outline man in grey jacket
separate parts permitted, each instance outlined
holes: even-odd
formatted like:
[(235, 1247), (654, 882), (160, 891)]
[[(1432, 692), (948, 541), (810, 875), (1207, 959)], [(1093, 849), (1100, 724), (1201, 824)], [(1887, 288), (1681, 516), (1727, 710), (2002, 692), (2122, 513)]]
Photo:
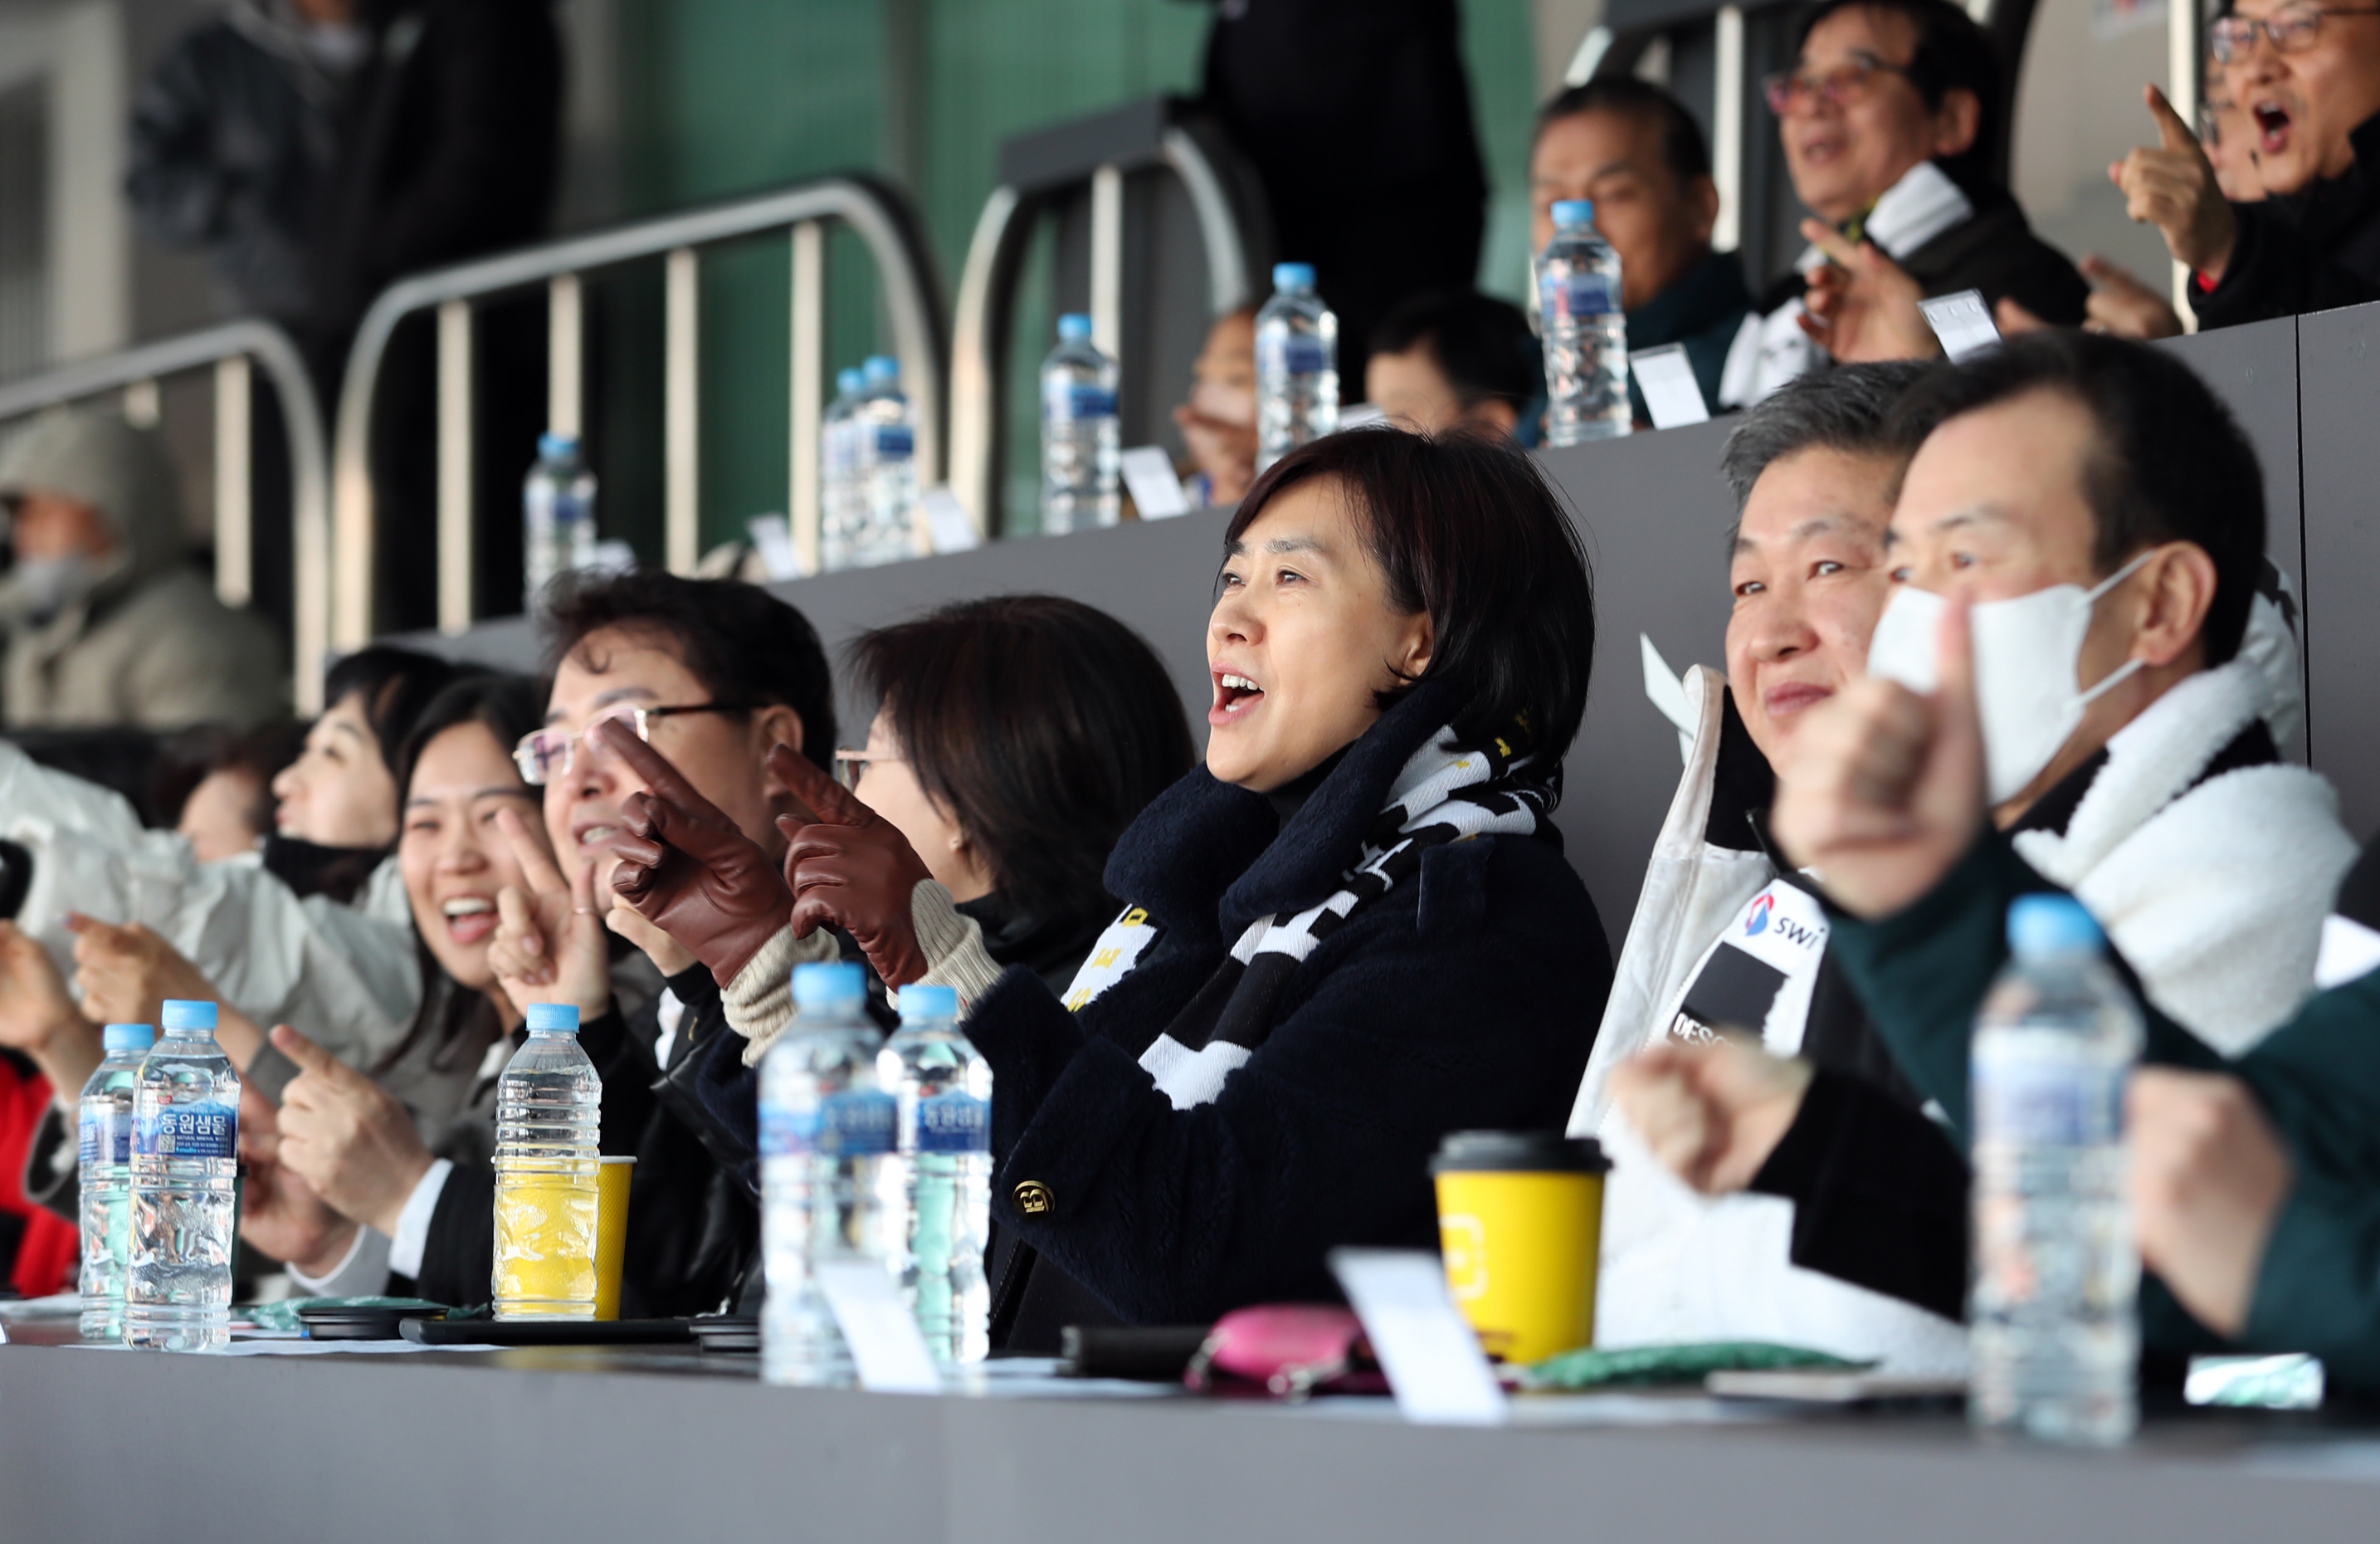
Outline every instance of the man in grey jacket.
[(278, 643), (261, 618), (225, 607), (188, 558), (173, 472), (155, 437), (112, 413), (79, 408), (51, 413), (0, 457), (0, 503), (8, 509), (16, 565), (0, 582), (0, 626), (6, 641), (0, 661), (0, 720), (8, 729), (116, 726), (167, 730), (210, 722), (248, 728), (285, 710), (286, 683)]

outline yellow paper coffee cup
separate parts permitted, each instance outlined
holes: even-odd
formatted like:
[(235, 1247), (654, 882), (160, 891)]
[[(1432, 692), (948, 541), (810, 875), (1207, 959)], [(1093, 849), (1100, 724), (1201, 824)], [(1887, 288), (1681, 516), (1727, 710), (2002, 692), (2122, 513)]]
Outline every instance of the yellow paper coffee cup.
[(1592, 1343), (1604, 1176), (1610, 1167), (1597, 1140), (1543, 1133), (1463, 1132), (1447, 1136), (1433, 1161), (1443, 1258), (1451, 1295), (1492, 1356), (1523, 1365)]
[(631, 1187), (637, 1159), (632, 1156), (604, 1157), (599, 1161), (599, 1204), (594, 1263), (596, 1275), (596, 1320), (616, 1320), (619, 1317), (622, 1270)]

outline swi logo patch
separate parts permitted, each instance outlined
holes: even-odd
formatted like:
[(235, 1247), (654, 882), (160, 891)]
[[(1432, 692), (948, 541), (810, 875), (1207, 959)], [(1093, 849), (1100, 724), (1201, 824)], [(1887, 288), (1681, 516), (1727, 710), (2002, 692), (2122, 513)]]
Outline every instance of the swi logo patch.
[(1767, 930), (1775, 905), (1773, 895), (1765, 894), (1757, 897), (1751, 909), (1744, 927), (1745, 937), (1756, 936)]

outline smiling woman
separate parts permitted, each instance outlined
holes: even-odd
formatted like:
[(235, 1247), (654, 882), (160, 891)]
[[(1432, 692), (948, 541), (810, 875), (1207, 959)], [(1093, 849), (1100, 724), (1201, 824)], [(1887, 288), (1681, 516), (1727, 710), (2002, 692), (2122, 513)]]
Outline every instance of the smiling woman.
[(889, 982), (951, 980), (968, 1004), (967, 1032), (995, 1069), (993, 1217), (1041, 1255), (1020, 1306), (995, 1301), (992, 1319), (1012, 1349), (1053, 1346), (1062, 1319), (1035, 1311), (1035, 1294), (1095, 1305), (1127, 1323), (1201, 1323), (1242, 1304), (1331, 1296), (1326, 1255), (1340, 1244), (1433, 1246), (1437, 1225), (1425, 1163), (1451, 1129), (1549, 1130), (1560, 1125), (1610, 979), (1602, 926), (1549, 825), (1563, 756), (1580, 725), (1592, 655), (1592, 586), (1577, 533), (1532, 462), (1502, 442), (1378, 431), (1336, 434), (1291, 453), (1257, 482), (1232, 521), (1207, 640), (1212, 695), (1206, 765), (1172, 785), (1121, 836), (1105, 886), (1127, 904), (1061, 999), (1028, 969), (997, 970), (878, 918), (846, 918), (856, 869), (924, 874), (893, 834), (841, 822), (802, 827), (791, 848), (796, 918), (847, 925)]

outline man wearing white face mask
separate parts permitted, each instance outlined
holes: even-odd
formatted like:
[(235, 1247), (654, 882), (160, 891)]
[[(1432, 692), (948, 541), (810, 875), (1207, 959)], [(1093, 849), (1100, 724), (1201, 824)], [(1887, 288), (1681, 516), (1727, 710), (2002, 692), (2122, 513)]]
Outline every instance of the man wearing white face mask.
[(2020, 857), (2089, 906), (2156, 1004), (2218, 1052), (2235, 1056), (2288, 1016), (2310, 991), (2323, 917), (2355, 852), (2323, 779), (2282, 763), (2263, 716), (2273, 698), (2269, 678), (2240, 652), (2264, 559), (2263, 485), (2252, 450), (2204, 385), (2180, 362), (2122, 343), (2060, 334), (2029, 338), (1936, 379), (1902, 405), (1937, 421), (1912, 463), (1889, 531), (1897, 589), (1871, 643), (1870, 672), (1924, 692), (1933, 688), (1936, 626), (1947, 597), (1971, 601), (1977, 691), (1993, 818)]
[(16, 565), (0, 581), (0, 626), (6, 633), (5, 664), (0, 664), (0, 710), (9, 729), (105, 726), (169, 729), (212, 722), (246, 728), (286, 710), (278, 645), (261, 618), (225, 607), (189, 558), (171, 469), (153, 433), (134, 428), (116, 414), (84, 409), (54, 411), (0, 456), (0, 502), (8, 505)]

